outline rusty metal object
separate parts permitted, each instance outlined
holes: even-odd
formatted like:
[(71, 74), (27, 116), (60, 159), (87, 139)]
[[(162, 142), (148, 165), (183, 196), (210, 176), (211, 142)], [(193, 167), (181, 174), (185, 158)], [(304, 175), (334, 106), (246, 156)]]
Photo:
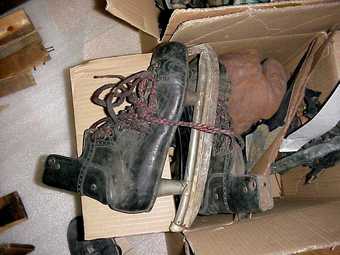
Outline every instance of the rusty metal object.
[(49, 60), (49, 54), (42, 44), (42, 40), (31, 22), (29, 18), (23, 10), (15, 12), (0, 19), (0, 96), (6, 95), (33, 85), (35, 85), (35, 81), (32, 75), (32, 72), (38, 65), (43, 64)]

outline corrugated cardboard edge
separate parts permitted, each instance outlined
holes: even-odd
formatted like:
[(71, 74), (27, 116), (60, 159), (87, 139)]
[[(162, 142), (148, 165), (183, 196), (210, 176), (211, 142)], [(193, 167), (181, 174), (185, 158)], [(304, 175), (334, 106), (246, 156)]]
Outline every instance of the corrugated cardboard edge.
[[(119, 74), (125, 76), (146, 69), (150, 63), (151, 54), (139, 54), (124, 56), (100, 59), (89, 61), (81, 65), (74, 67), (70, 69), (74, 113), (77, 145), (77, 150), (80, 155), (82, 148), (83, 131), (91, 125), (95, 121), (103, 117), (104, 113), (101, 107), (96, 106), (90, 102), (90, 97), (95, 89), (104, 84), (112, 81), (112, 79), (92, 79), (96, 75)], [(158, 198), (152, 210), (148, 213), (132, 214), (120, 213), (112, 210), (108, 207), (88, 197), (82, 196), (82, 207), (85, 229), (85, 238), (88, 240), (92, 239), (122, 236), (161, 232), (169, 231), (169, 226), (175, 215), (174, 199), (171, 196)], [(169, 160), (168, 159), (163, 174), (163, 178), (170, 178)]]
[[(207, 8), (179, 10), (174, 11), (171, 16), (163, 37), (161, 41), (169, 41), (172, 36), (179, 27), (182, 24), (187, 21), (222, 16), (244, 12), (248, 10), (259, 10), (303, 6), (312, 5), (320, 3), (327, 3), (337, 1), (335, 0), (294, 0), (296, 1), (270, 3), (235, 6), (228, 6), (213, 8)], [(107, 0), (106, 10), (118, 18), (123, 20), (140, 30), (158, 39), (160, 38), (160, 34), (158, 22), (158, 17), (160, 12), (154, 3), (154, 0), (140, 0), (136, 1), (132, 0)]]
[(146, 33), (149, 34), (158, 39), (160, 38), (160, 33), (158, 23), (159, 10), (155, 5), (154, 0), (123, 0), (125, 1), (117, 0), (106, 0), (107, 4), (106, 6), (106, 10), (115, 16), (127, 22), (133, 26)]
[(214, 226), (210, 228), (200, 229), (184, 232), (186, 239), (196, 254), (232, 255), (237, 254), (246, 255), (251, 254), (255, 255), (272, 254), (294, 254), (300, 252), (337, 246), (340, 244), (340, 223), (339, 219), (340, 211), (340, 201), (334, 201), (329, 202), (319, 201), (285, 201), (276, 207), (272, 212), (256, 217), (251, 220), (245, 220), (229, 226)]
[(305, 6), (265, 9), (248, 9), (247, 11), (226, 15), (187, 21), (180, 25), (170, 39), (172, 41), (178, 41), (188, 45), (229, 40), (238, 40), (269, 36), (289, 35), (320, 32), (326, 31), (332, 27), (336, 23), (340, 24), (340, 2), (334, 2), (336, 3), (318, 4)]
[(275, 9), (280, 8), (295, 7), (311, 5), (315, 5), (315, 4), (336, 2), (336, 0), (302, 0), (298, 1), (281, 2), (262, 4), (245, 5), (237, 6), (231, 6), (212, 8), (193, 9), (177, 10), (174, 11), (171, 16), (162, 39), (164, 41), (169, 41), (173, 35), (179, 28), (182, 24), (188, 21), (217, 17), (240, 13), (248, 11), (248, 12), (256, 10)]
[[(316, 33), (311, 33), (307, 34), (286, 35), (280, 36), (268, 36), (255, 38), (236, 40), (223, 41), (213, 42), (209, 43), (215, 50), (218, 54), (223, 54), (231, 52), (241, 52), (244, 48), (255, 49), (261, 52), (261, 55), (266, 58), (268, 57), (272, 57), (279, 61), (285, 66), (285, 70), (289, 76), (292, 74), (296, 68), (296, 66), (299, 62), (305, 53), (305, 50), (310, 44), (315, 37)], [(270, 47), (273, 48), (272, 45), (279, 44), (283, 44), (282, 46), (273, 50), (266, 51), (265, 49)], [(283, 54), (286, 57), (282, 57)]]
[(307, 52), (306, 60), (302, 66), (300, 71), (294, 83), (294, 87), (289, 105), (284, 127), (270, 147), (258, 161), (255, 165), (251, 172), (254, 174), (259, 174), (259, 175), (268, 173), (270, 170), (270, 166), (277, 156), (282, 140), (286, 133), (288, 129), (290, 124), (294, 117), (297, 110), (303, 99), (304, 92), (313, 70), (313, 69), (326, 48), (330, 45), (330, 35), (327, 37), (318, 36), (312, 44)]
[(334, 38), (334, 46), (335, 54), (335, 58), (337, 69), (338, 74), (340, 77), (340, 32), (337, 32)]
[[(304, 185), (305, 177), (310, 170), (309, 168), (303, 167), (298, 167), (295, 169), (282, 176), (284, 197), (290, 197), (307, 199), (316, 198), (339, 198), (340, 165), (338, 165), (327, 169), (320, 174), (318, 179), (313, 183), (308, 185)], [(329, 47), (329, 49), (320, 61), (317, 68), (311, 78), (310, 83), (315, 85), (311, 88), (322, 93), (321, 98), (321, 102), (323, 102), (327, 99), (337, 83), (340, 77), (340, 68), (339, 64), (340, 58), (340, 34), (338, 31), (334, 38), (333, 47)], [(327, 77), (323, 77), (325, 72), (329, 73)]]

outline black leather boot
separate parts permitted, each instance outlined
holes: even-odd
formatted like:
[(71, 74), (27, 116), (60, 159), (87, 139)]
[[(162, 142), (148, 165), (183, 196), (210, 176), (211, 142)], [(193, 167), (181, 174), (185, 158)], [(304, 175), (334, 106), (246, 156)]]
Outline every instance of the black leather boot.
[[(209, 215), (223, 213), (246, 214), (261, 211), (265, 211), (273, 207), (273, 200), (271, 194), (270, 183), (267, 176), (255, 176), (247, 172), (242, 149), (237, 139), (226, 136), (217, 133), (214, 137), (210, 165), (203, 200), (201, 205), (200, 214), (205, 215)], [(220, 79), (219, 98), (217, 110), (216, 126), (225, 129), (232, 127), (231, 119), (228, 114), (228, 109), (227, 104), (231, 89), (231, 83), (228, 77), (228, 73), (223, 64), (220, 64)]]
[[(156, 198), (167, 153), (177, 127), (164, 125), (164, 119), (172, 121), (178, 121), (182, 113), (187, 81), (187, 48), (180, 43), (172, 42), (161, 45), (154, 50), (150, 66), (147, 72), (141, 72), (131, 76), (116, 84), (105, 85), (96, 91), (93, 98), (94, 103), (104, 107), (107, 113), (108, 117), (95, 123), (93, 127), (85, 131), (84, 136), (83, 153), (77, 160), (57, 155), (49, 155), (46, 162), (43, 182), (48, 185), (59, 188), (80, 193), (95, 199), (115, 210), (128, 213), (146, 212), (151, 210)], [(126, 100), (132, 104), (116, 115), (113, 108)], [(107, 89), (111, 89), (104, 99), (100, 99), (100, 94)], [(115, 97), (116, 101), (111, 103)]]
[(68, 227), (67, 236), (70, 251), (71, 255), (121, 255), (122, 253), (120, 247), (116, 244), (115, 240), (111, 238), (107, 238), (91, 240), (84, 240), (84, 232), (83, 217), (79, 216), (71, 221)]
[[(266, 176), (257, 176), (247, 173), (244, 159), (241, 147), (236, 139), (222, 134), (214, 134), (213, 143), (208, 174), (201, 206), (199, 213), (203, 215), (209, 215), (223, 213), (231, 213), (242, 214), (268, 210), (273, 206), (270, 191), (270, 184)], [(224, 130), (230, 129), (231, 125), (231, 119), (228, 114), (228, 98), (230, 94), (231, 84), (226, 70), (223, 64), (219, 64), (220, 80), (218, 95), (218, 102), (215, 122), (215, 126)], [(190, 129), (183, 127), (179, 127), (176, 138), (175, 151), (175, 159), (172, 164), (174, 173), (181, 179), (184, 174), (189, 145), (190, 137)], [(189, 80), (189, 84), (191, 88), (197, 81), (197, 58), (190, 63)], [(186, 107), (182, 119), (189, 122), (192, 121), (192, 108)]]

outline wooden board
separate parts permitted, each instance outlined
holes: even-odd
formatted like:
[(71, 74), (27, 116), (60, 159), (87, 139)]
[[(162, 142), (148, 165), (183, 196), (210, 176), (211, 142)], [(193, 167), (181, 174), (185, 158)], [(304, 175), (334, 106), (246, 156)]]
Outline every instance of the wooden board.
[(1, 233), (7, 230), (13, 226), (18, 224), (26, 220), (27, 218), (27, 214), (25, 210), (24, 206), (18, 193), (16, 191), (5, 196), (0, 198), (0, 233)]
[(8, 78), (4, 79), (0, 79), (0, 97), (7, 95), (32, 86), (36, 84), (36, 83), (32, 74), (30, 70), (29, 72), (23, 72)]
[(3, 255), (25, 255), (30, 253), (36, 248), (32, 245), (20, 244), (3, 244), (1, 245), (0, 246), (0, 254)]
[[(70, 72), (71, 77), (76, 136), (78, 156), (81, 152), (82, 148), (83, 131), (87, 128), (94, 122), (104, 116), (103, 109), (91, 103), (90, 98), (95, 89), (104, 84), (113, 80), (109, 79), (93, 79), (95, 75), (119, 74), (125, 76), (147, 68), (150, 62), (151, 54), (135, 55), (94, 60), (72, 68)], [(82, 199), (82, 208), (84, 220), (85, 234), (85, 239), (91, 239), (132, 235), (148, 233), (163, 232), (169, 230), (169, 226), (175, 215), (174, 201), (172, 196), (158, 198), (151, 212), (138, 214), (127, 214), (114, 211), (93, 199), (83, 196)], [(170, 178), (170, 166), (168, 158), (163, 173), (163, 177)]]
[(0, 19), (0, 96), (4, 96), (36, 84), (31, 73), (34, 68), (39, 65), (44, 63), (49, 60), (49, 55), (42, 43), (40, 36), (24, 11), (20, 10), (4, 17)]

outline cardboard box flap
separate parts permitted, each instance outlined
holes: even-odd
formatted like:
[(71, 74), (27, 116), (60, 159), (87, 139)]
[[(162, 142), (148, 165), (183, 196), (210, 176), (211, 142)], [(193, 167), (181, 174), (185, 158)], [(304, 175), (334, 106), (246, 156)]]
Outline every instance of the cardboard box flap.
[(285, 197), (291, 197), (303, 199), (328, 198), (327, 199), (337, 198), (338, 200), (340, 197), (339, 189), (340, 177), (340, 165), (333, 167), (329, 168), (321, 174), (318, 178), (316, 182), (306, 185), (304, 183), (306, 174), (311, 170), (306, 167), (299, 167), (287, 173), (286, 175), (282, 176), (283, 189)]
[(295, 115), (297, 110), (303, 99), (305, 89), (313, 71), (316, 65), (320, 59), (327, 48), (332, 46), (330, 43), (331, 37), (325, 34), (321, 34), (316, 37), (309, 47), (306, 53), (305, 58), (297, 75), (294, 81), (292, 93), (289, 104), (284, 126), (272, 144), (258, 161), (255, 165), (252, 170), (251, 169), (252, 174), (257, 174), (261, 175), (269, 173), (271, 164), (275, 159), (277, 155), (283, 138), (288, 130), (289, 126)]
[[(308, 185), (304, 185), (305, 177), (310, 170), (309, 168), (303, 167), (298, 167), (282, 176), (284, 197), (290, 197), (307, 199), (316, 198), (339, 198), (340, 166), (336, 164), (336, 166), (329, 168), (321, 173), (318, 178), (317, 181)], [(311, 77), (308, 83), (308, 87), (314, 90), (322, 92), (320, 99), (321, 103), (325, 102), (333, 91), (335, 86), (339, 80), (339, 76), (340, 72), (336, 64), (336, 60), (339, 61), (340, 45), (340, 33), (337, 33), (334, 43), (334, 47), (328, 47)]]
[(228, 15), (210, 18), (187, 21), (180, 26), (171, 38), (172, 41), (178, 41), (189, 45), (231, 40), (239, 40), (247, 38), (252, 38), (270, 36), (300, 34), (326, 31), (340, 23), (340, 2), (335, 3), (319, 4), (304, 6), (299, 6), (282, 8), (266, 9), (248, 9), (245, 11)]
[[(255, 49), (260, 52), (263, 59), (271, 57), (279, 61), (284, 67), (289, 76), (293, 73), (297, 65), (305, 53), (305, 50), (315, 37), (317, 35), (313, 32), (312, 34), (290, 35), (279, 36), (273, 37), (272, 36), (255, 38), (232, 41), (215, 42), (209, 43), (219, 55), (231, 52), (239, 52), (245, 49)], [(281, 44), (280, 48), (275, 46)]]
[(336, 45), (340, 43), (340, 33), (337, 31), (334, 42), (330, 46), (326, 48), (317, 68), (316, 67), (311, 76), (308, 84), (308, 88), (309, 88), (322, 92), (320, 99), (321, 103), (325, 102), (328, 98), (334, 89), (334, 87), (337, 83), (340, 77), (340, 66), (336, 66), (340, 59), (337, 55), (339, 55), (340, 51), (340, 47)]
[(327, 0), (329, 1), (321, 0), (296, 0), (298, 1), (280, 2), (266, 3), (246, 5), (226, 6), (214, 8), (186, 9), (178, 9), (173, 12), (171, 16), (165, 32), (163, 38), (164, 41), (168, 41), (172, 36), (178, 27), (183, 23), (187, 21), (220, 16), (228, 15), (245, 11), (249, 10), (259, 9), (282, 8), (297, 6), (309, 5), (322, 3), (329, 2), (334, 2), (338, 0)]
[(154, 0), (141, 0), (135, 1), (137, 0), (106, 0), (107, 4), (106, 6), (106, 10), (115, 16), (127, 22), (133, 26), (144, 32), (153, 36), (156, 38), (160, 37), (158, 22), (159, 10), (155, 5)]
[(305, 202), (301, 201), (296, 202), (285, 201), (275, 207), (272, 212), (256, 217), (251, 220), (246, 220), (227, 226), (223, 226), (193, 231), (186, 231), (184, 234), (195, 254), (205, 254), (224, 255), (233, 254), (246, 255), (251, 254), (256, 255), (271, 254), (293, 254), (307, 250), (331, 247), (338, 245), (340, 238), (340, 222), (337, 217), (340, 213), (340, 201), (326, 202), (309, 201)]
[[(288, 200), (275, 202), (275, 208), (271, 211), (255, 215), (251, 221), (247, 220), (237, 223), (233, 223), (232, 215), (220, 215), (208, 217), (198, 217), (192, 228), (184, 232), (187, 241), (195, 254), (292, 254), (300, 251), (336, 246), (339, 242), (340, 234), (340, 224), (337, 219), (340, 211), (340, 202), (334, 201), (315, 200), (304, 201)], [(302, 54), (306, 56), (295, 80), (287, 123), (290, 121), (302, 99), (303, 91), (313, 75), (313, 71), (322, 72), (319, 66), (329, 62), (328, 67), (334, 66), (331, 39), (332, 34), (318, 33), (313, 35), (300, 35), (256, 38), (254, 46), (264, 45), (265, 52), (274, 48), (275, 44), (281, 42), (282, 47), (295, 47), (288, 43), (290, 38), (292, 44), (298, 38), (297, 44), (305, 46), (305, 50), (296, 46), (296, 52), (290, 50), (285, 63), (285, 67), (291, 58), (297, 67), (297, 59), (301, 59)], [(238, 50), (236, 41), (211, 43), (220, 52)], [(265, 164), (269, 164), (275, 157), (277, 149), (271, 148), (264, 159)], [(330, 76), (331, 81), (335, 79), (336, 70), (332, 68), (330, 72), (322, 73)], [(242, 46), (251, 40), (242, 40)], [(282, 57), (279, 50), (275, 57)], [(278, 138), (283, 137), (284, 131)], [(263, 164), (259, 169), (264, 170)], [(327, 196), (319, 196), (323, 199)]]
[(340, 32), (337, 32), (335, 36), (334, 46), (335, 50), (335, 56), (336, 66), (338, 71), (338, 75), (340, 75)]

